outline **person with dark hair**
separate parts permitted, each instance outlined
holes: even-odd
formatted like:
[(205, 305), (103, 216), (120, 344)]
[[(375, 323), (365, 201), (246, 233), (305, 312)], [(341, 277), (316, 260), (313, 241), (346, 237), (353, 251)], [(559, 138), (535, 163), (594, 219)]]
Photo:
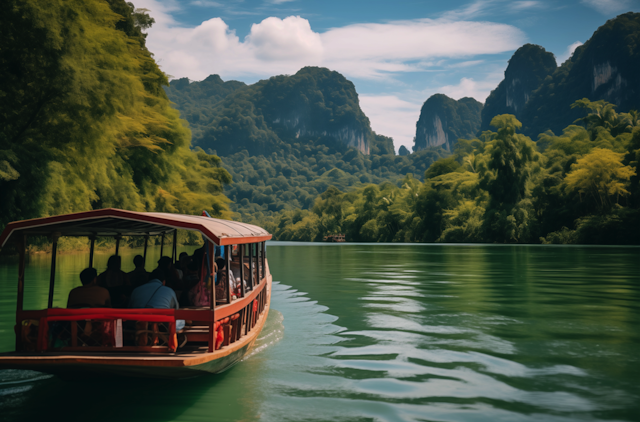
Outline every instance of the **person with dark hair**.
[(140, 255), (136, 255), (133, 260), (135, 266), (134, 270), (128, 273), (129, 280), (131, 284), (131, 288), (134, 289), (144, 284), (148, 281), (149, 277), (149, 273), (146, 271), (144, 257)]
[(75, 288), (69, 293), (67, 307), (68, 308), (101, 307), (111, 307), (111, 302), (110, 295), (108, 290), (97, 285), (97, 271), (93, 268), (87, 268), (80, 273), (80, 279), (83, 285)]
[(172, 258), (168, 256), (162, 256), (158, 261), (157, 269), (163, 270), (165, 274), (166, 278), (166, 285), (171, 288), (176, 292), (181, 289), (179, 285), (180, 281), (180, 275), (176, 269), (172, 261)]
[[(179, 303), (175, 293), (171, 288), (165, 285), (167, 276), (164, 270), (157, 268), (151, 274), (148, 282), (134, 289), (129, 300), (129, 308), (134, 308), (179, 309)], [(181, 331), (185, 325), (185, 320), (176, 320), (176, 331)]]
[(121, 257), (113, 254), (108, 260), (106, 270), (98, 276), (98, 285), (107, 288), (113, 300), (113, 307), (124, 307), (126, 304), (126, 297), (129, 291), (130, 285), (128, 275), (121, 270)]

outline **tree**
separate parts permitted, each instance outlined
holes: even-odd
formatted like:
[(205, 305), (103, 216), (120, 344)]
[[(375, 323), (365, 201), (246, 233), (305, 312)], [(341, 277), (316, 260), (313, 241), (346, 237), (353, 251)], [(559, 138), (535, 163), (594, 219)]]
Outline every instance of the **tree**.
[(489, 192), (490, 198), (484, 220), (484, 230), (486, 239), (500, 242), (525, 241), (530, 237), (531, 225), (535, 219), (530, 200), (531, 193), (529, 184), (532, 174), (540, 168), (534, 164), (540, 161), (541, 156), (536, 147), (535, 143), (529, 138), (515, 132), (523, 125), (512, 115), (505, 114), (493, 118), (490, 124), (499, 130), (492, 135), (493, 140), (485, 147), (489, 157), (486, 166), (482, 166), (480, 172), (481, 181), (480, 186)]
[(594, 148), (592, 152), (579, 159), (571, 167), (571, 172), (567, 174), (565, 181), (566, 191), (579, 191), (581, 200), (591, 199), (601, 213), (610, 211), (613, 205), (618, 202), (620, 196), (630, 195), (625, 186), (630, 178), (637, 173), (629, 166), (625, 166), (622, 162), (624, 155), (607, 149)]

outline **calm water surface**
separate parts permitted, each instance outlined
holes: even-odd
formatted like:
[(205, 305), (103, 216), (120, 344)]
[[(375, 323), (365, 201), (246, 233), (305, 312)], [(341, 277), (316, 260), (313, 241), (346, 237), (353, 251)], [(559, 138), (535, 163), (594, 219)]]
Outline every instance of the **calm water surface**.
[[(75, 421), (475, 421), (640, 421), (640, 284), (638, 248), (603, 248), (524, 246), (360, 245), (312, 245), (269, 243), (268, 256), (274, 281), (271, 314), (253, 352), (245, 361), (221, 375), (180, 381), (115, 380), (75, 383), (28, 371), (0, 371), (0, 418), (4, 421), (56, 420)], [(17, 269), (15, 262), (1, 262), (0, 271), (0, 351), (12, 350)], [(47, 255), (31, 257), (26, 283), (26, 307), (46, 306), (49, 264)], [(59, 256), (55, 305), (64, 306), (69, 289), (78, 285), (77, 275), (88, 259), (83, 255)], [(97, 269), (104, 269), (108, 255), (97, 255)], [(127, 265), (138, 251), (126, 251), (124, 261)], [(155, 262), (158, 252), (147, 261)]]

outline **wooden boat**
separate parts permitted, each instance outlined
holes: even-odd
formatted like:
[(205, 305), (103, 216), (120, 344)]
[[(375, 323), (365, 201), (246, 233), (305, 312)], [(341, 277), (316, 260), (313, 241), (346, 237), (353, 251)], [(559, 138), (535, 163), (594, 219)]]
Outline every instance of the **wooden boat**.
[[(272, 279), (266, 257), (266, 241), (272, 236), (258, 226), (208, 217), (148, 212), (135, 212), (116, 209), (97, 210), (9, 223), (0, 236), (0, 249), (12, 241), (16, 244), (19, 256), (19, 270), (17, 287), (15, 351), (0, 354), (0, 369), (28, 369), (70, 377), (85, 375), (187, 378), (206, 373), (222, 372), (241, 360), (251, 349), (265, 323), (269, 309)], [(205, 243), (199, 280), (210, 305), (177, 309), (149, 309), (103, 308), (66, 309), (53, 307), (57, 242), (60, 236), (86, 236), (92, 240), (87, 267), (93, 267), (95, 237), (111, 236), (116, 238), (115, 254), (118, 255), (121, 236), (143, 236), (145, 240), (145, 260), (148, 240), (152, 236), (162, 236), (161, 256), (165, 237), (173, 235), (172, 261), (177, 259), (176, 238), (178, 229), (201, 232)], [(52, 241), (52, 259), (47, 310), (23, 310), (25, 274), (25, 249), (29, 236), (49, 236)], [(216, 297), (214, 285), (214, 246), (225, 246), (226, 267), (216, 274), (225, 284), (236, 268), (244, 283), (240, 283), (237, 300), (230, 288), (225, 288), (222, 297)], [(186, 320), (186, 346), (178, 348), (176, 342), (176, 320)]]
[(323, 241), (328, 242), (346, 242), (345, 235), (341, 233), (339, 234), (331, 234), (323, 237)]

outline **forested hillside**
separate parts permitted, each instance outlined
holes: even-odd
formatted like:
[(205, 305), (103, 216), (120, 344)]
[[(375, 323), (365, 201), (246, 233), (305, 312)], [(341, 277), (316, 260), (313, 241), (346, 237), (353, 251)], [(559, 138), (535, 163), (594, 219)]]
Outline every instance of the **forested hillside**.
[(207, 209), (220, 216), (229, 216), (227, 199), (223, 193), (223, 186), (231, 181), (229, 173), (221, 167), (219, 157), (190, 149), (190, 132), (170, 103), (162, 88), (168, 81), (145, 46), (145, 36), (142, 31), (153, 23), (153, 19), (121, 0), (53, 0), (44, 2), (33, 0), (10, 0), (0, 16), (0, 81), (0, 176), (0, 226), (12, 220), (106, 207), (191, 213)]
[(232, 209), (238, 213), (243, 221), (259, 221), (276, 211), (300, 209), (307, 209), (313, 206), (315, 198), (332, 186), (346, 191), (372, 183), (378, 184), (383, 182), (398, 183), (406, 174), (422, 175), (432, 163), (449, 154), (441, 148), (431, 148), (409, 156), (379, 155), (364, 155), (353, 148), (348, 148), (338, 143), (328, 147), (325, 142), (308, 141), (303, 144), (293, 144), (290, 148), (268, 155), (250, 156), (246, 151), (223, 157), (223, 166), (232, 174), (234, 182), (224, 191), (233, 202)]
[(190, 123), (194, 136), (194, 144), (221, 155), (223, 167), (232, 175), (234, 182), (224, 190), (232, 201), (231, 208), (243, 219), (260, 219), (280, 210), (306, 209), (312, 206), (315, 198), (332, 185), (344, 191), (370, 183), (397, 182), (410, 172), (420, 179), (430, 164), (450, 153), (439, 147), (431, 147), (410, 156), (395, 156), (392, 139), (371, 131), (368, 119), (361, 110), (353, 84), (338, 73), (323, 68), (307, 67), (291, 76), (276, 76), (249, 86), (236, 81), (222, 81), (218, 75), (212, 75), (200, 82), (190, 82), (186, 79), (173, 80), (165, 90), (175, 106)]
[(484, 131), (481, 137), (470, 141), (460, 140), (453, 156), (437, 161), (426, 171), (424, 183), (408, 175), (399, 185), (392, 183), (372, 184), (347, 193), (331, 186), (316, 198), (310, 210), (283, 211), (260, 222), (280, 240), (294, 240), (321, 241), (326, 234), (344, 233), (348, 241), (389, 242), (461, 242), (638, 244), (640, 231), (640, 191), (638, 167), (640, 160), (640, 120), (637, 112), (616, 113), (613, 106), (603, 101), (594, 102), (584, 99), (573, 104), (585, 117), (576, 125), (568, 126), (559, 137), (549, 133), (541, 134), (537, 143), (519, 132), (523, 125), (512, 115), (498, 115), (491, 122), (494, 131)]
[(252, 155), (267, 155), (285, 149), (286, 145), (306, 140), (315, 140), (330, 144), (337, 141), (366, 154), (370, 153), (370, 147), (375, 141), (368, 119), (361, 110), (354, 85), (340, 74), (324, 68), (306, 67), (291, 76), (281, 75), (247, 86), (234, 81), (224, 82), (215, 74), (203, 81), (185, 84), (183, 80), (173, 82), (166, 92), (191, 124), (195, 127), (193, 144), (224, 157), (245, 150)]

